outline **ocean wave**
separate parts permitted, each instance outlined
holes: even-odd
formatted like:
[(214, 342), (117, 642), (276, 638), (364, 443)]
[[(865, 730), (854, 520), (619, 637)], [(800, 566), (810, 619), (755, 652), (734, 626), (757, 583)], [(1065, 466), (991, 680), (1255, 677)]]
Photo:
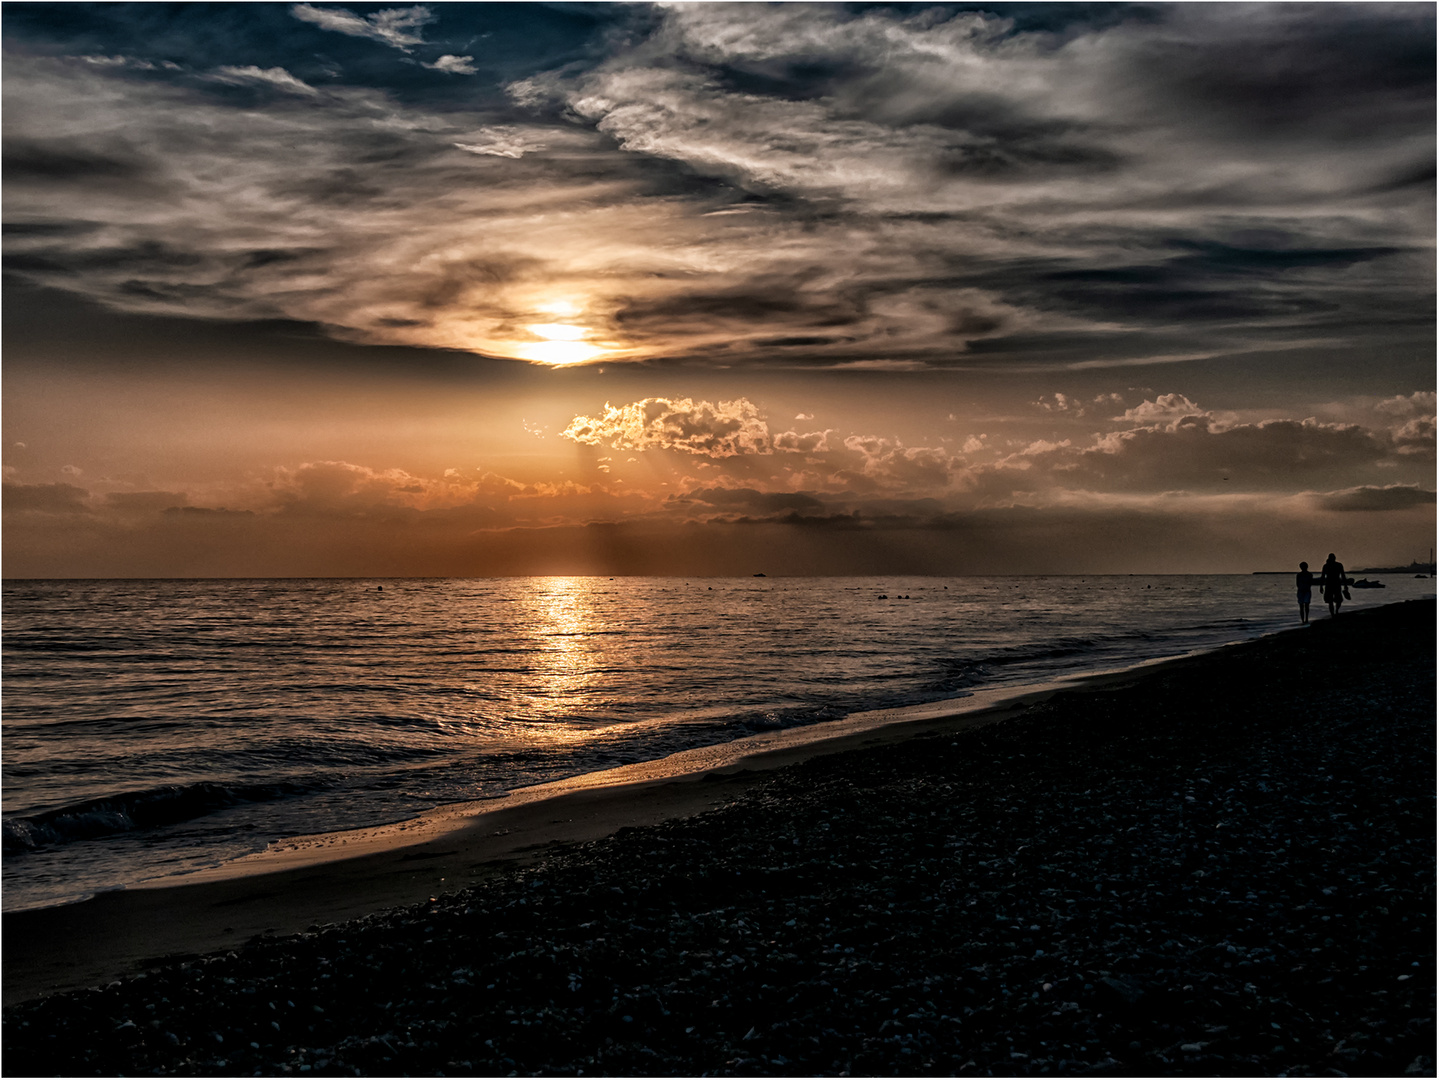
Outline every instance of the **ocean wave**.
[(169, 785), (86, 800), (39, 813), (8, 818), (2, 822), (4, 855), (20, 854), (45, 847), (165, 826), (200, 818), (234, 805), (278, 800), (309, 792), (312, 788), (294, 783), (231, 785), (204, 782), (187, 785)]
[(927, 691), (944, 693), (1010, 681), (1035, 669), (1057, 673), (1072, 668), (1076, 659), (1083, 665), (1123, 662), (1148, 658), (1157, 635), (1146, 629), (1136, 628), (1089, 636), (1060, 636), (995, 648), (966, 655), (937, 658), (934, 665), (940, 670), (924, 687)]

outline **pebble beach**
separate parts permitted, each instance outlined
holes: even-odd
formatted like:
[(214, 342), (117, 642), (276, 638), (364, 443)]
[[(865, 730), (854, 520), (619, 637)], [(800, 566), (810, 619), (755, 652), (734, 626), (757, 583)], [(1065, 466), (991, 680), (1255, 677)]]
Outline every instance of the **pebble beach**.
[[(1024, 705), (996, 723), (832, 751), (738, 778), (710, 808), (584, 841), (552, 842), (476, 869), (465, 888), (293, 933), (260, 934), (234, 947), (161, 959), (104, 984), (8, 1002), (2, 1026), (5, 1075), (959, 1075), (1434, 1076), (1435, 608), (1428, 600), (1361, 611)], [(4, 918), (7, 943), (42, 925), (21, 912)], [(30, 985), (7, 947), (4, 978)]]

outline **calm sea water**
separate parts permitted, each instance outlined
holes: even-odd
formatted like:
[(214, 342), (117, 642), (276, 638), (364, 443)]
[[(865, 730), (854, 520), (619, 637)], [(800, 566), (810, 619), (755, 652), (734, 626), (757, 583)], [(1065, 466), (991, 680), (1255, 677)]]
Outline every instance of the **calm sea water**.
[[(3, 899), (6, 910), (60, 902), (156, 876), (179, 874), (260, 849), (276, 838), (400, 820), (442, 803), (501, 795), (510, 788), (871, 709), (925, 702), (1202, 649), (1288, 627), (1297, 621), (1290, 577), (1246, 576), (761, 579), (576, 578), (180, 581), (12, 581), (3, 586)], [(1355, 592), (1354, 608), (1433, 593), (1432, 582), (1394, 577), (1384, 591)]]

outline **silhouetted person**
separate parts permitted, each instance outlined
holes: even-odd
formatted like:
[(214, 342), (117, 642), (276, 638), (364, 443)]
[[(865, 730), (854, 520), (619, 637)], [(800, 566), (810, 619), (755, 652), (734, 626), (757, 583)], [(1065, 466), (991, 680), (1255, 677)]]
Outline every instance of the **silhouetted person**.
[(1300, 616), (1302, 624), (1308, 624), (1313, 584), (1313, 574), (1309, 571), (1307, 562), (1301, 562), (1296, 577), (1297, 597), (1300, 610)]
[(1345, 574), (1343, 564), (1337, 561), (1334, 553), (1330, 553), (1321, 571), (1321, 580), (1324, 598), (1332, 616), (1337, 615), (1345, 598)]

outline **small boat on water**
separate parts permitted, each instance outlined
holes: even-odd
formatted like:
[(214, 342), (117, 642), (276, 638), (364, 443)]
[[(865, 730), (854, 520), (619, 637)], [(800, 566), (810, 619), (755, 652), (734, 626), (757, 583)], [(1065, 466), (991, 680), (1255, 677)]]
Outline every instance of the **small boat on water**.
[(1352, 588), (1359, 589), (1364, 589), (1385, 588), (1384, 583), (1363, 578), (1352, 581)]

